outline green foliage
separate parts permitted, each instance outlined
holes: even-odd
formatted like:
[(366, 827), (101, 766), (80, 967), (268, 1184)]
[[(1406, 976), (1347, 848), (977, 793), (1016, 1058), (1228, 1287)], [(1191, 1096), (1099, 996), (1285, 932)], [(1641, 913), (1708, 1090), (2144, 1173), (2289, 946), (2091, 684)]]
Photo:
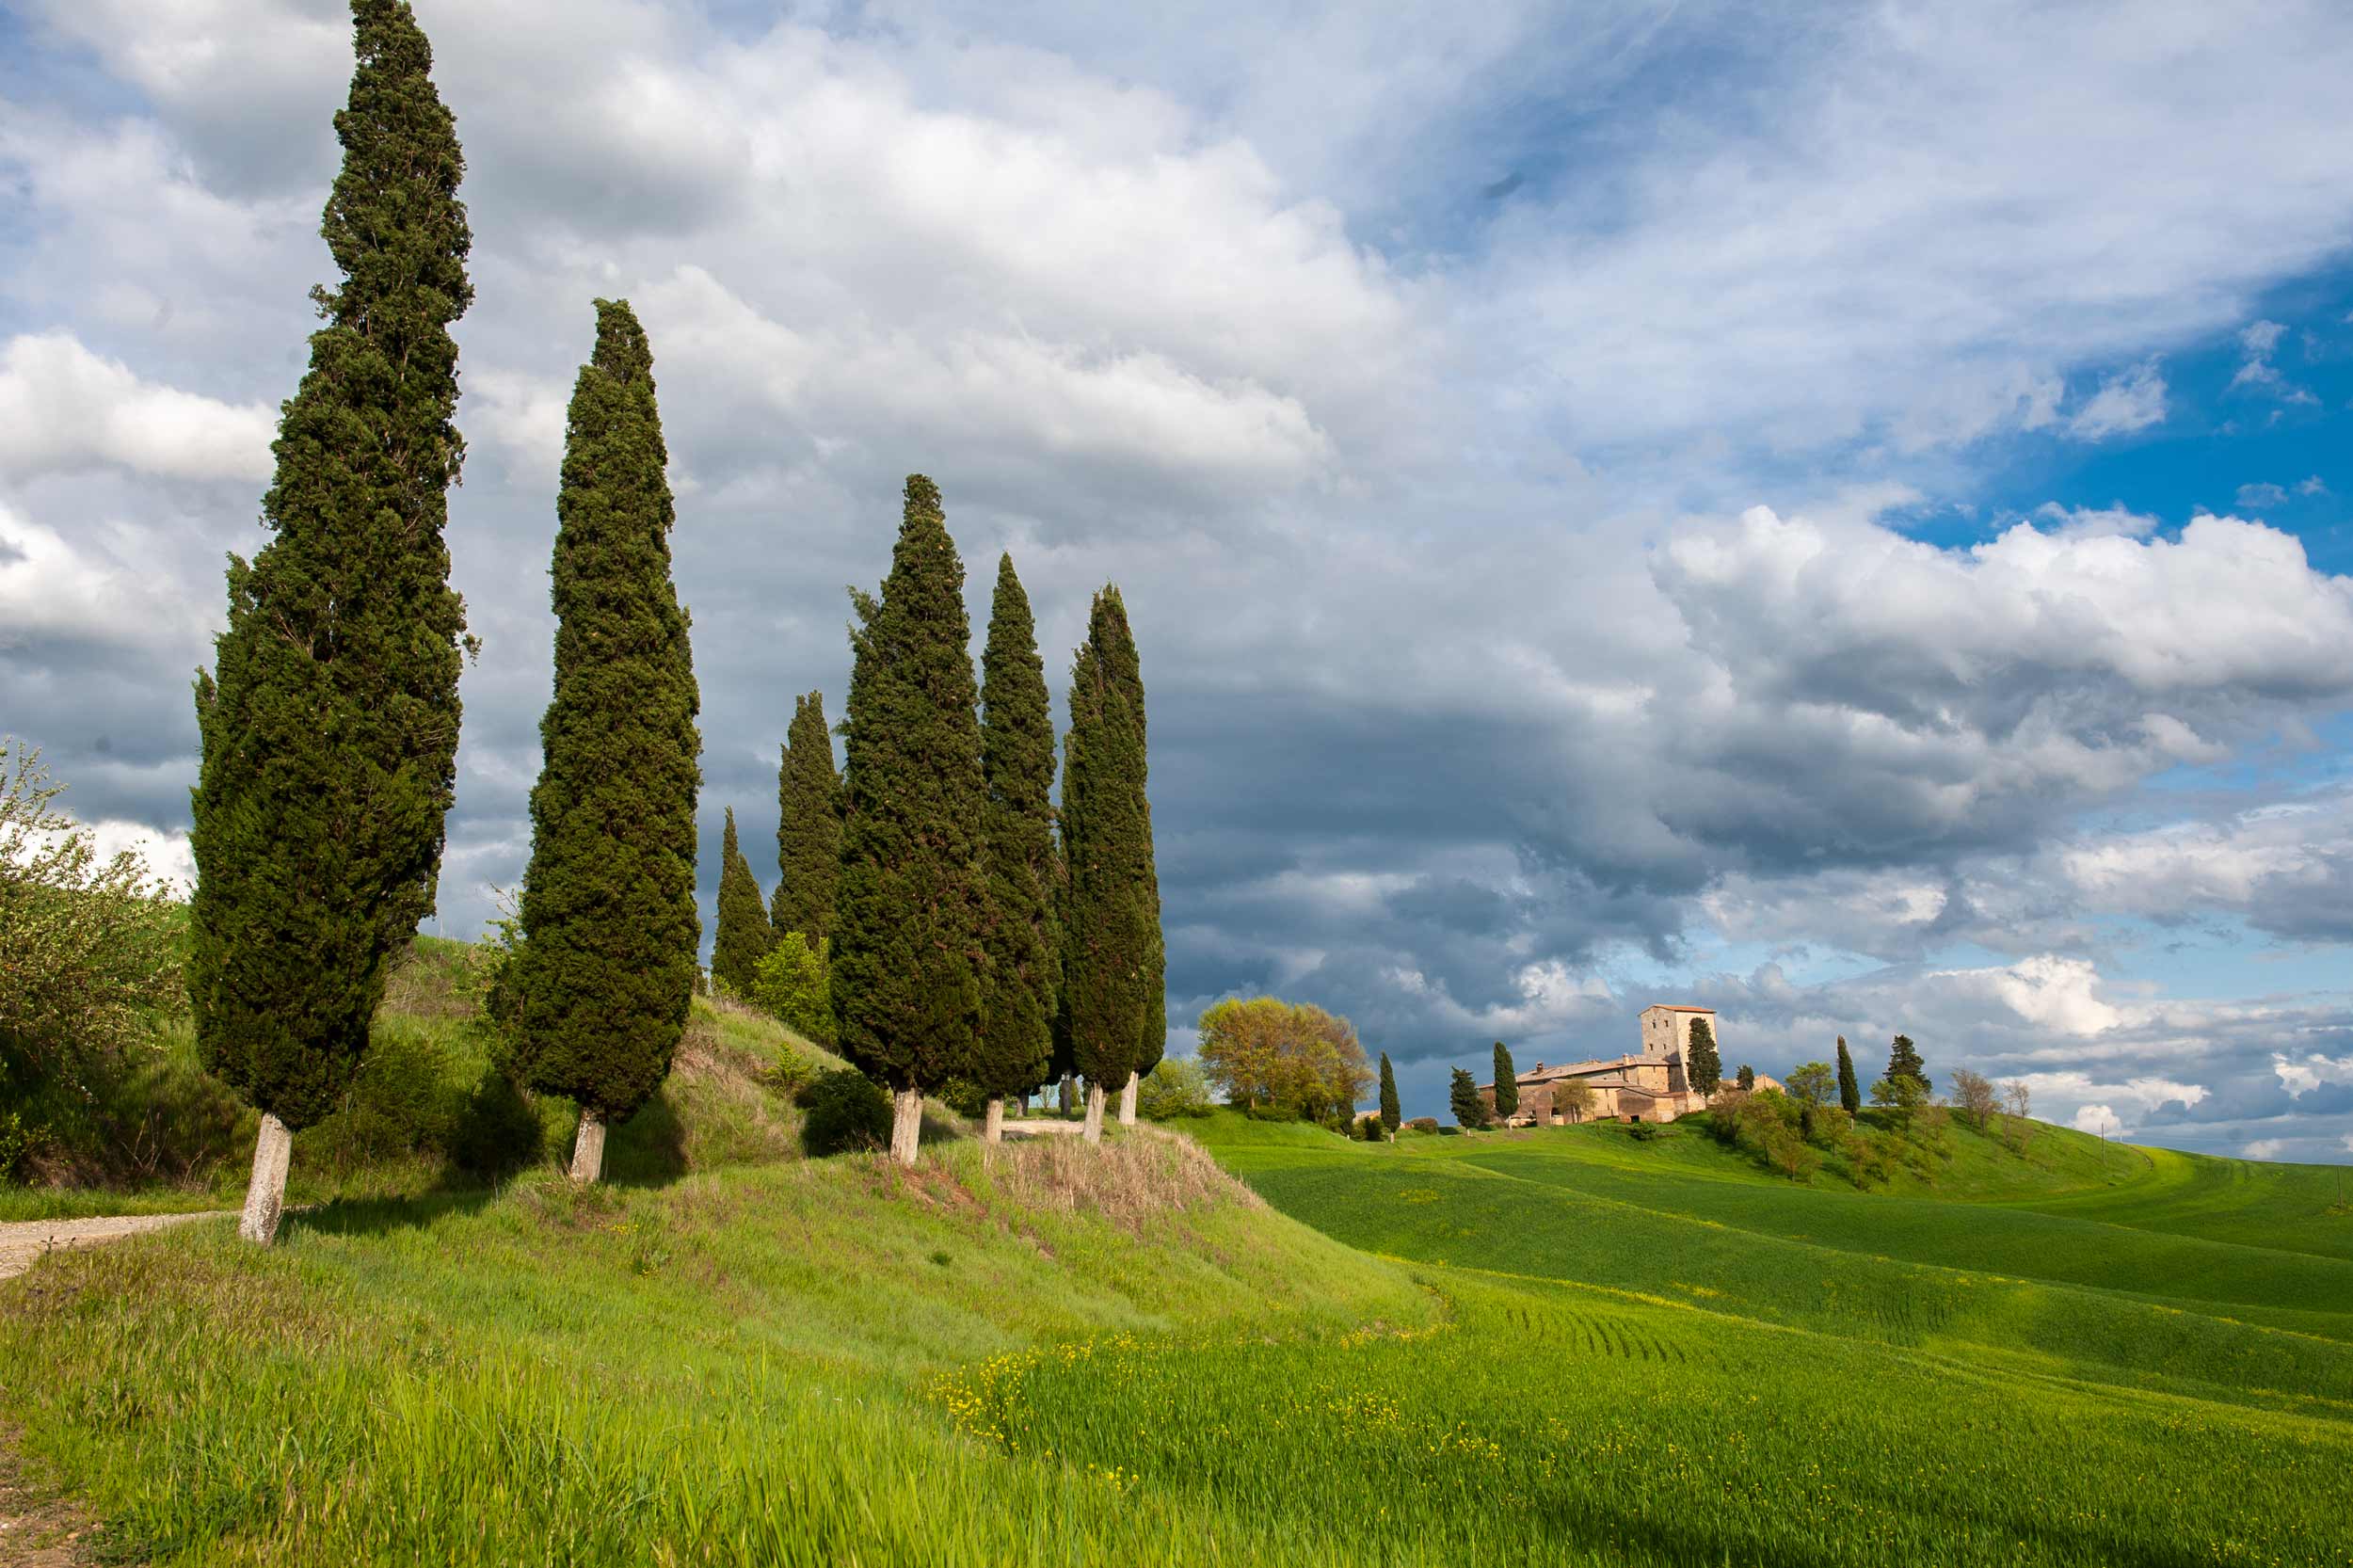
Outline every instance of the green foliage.
[(1434, 1117), (1417, 1117), (1405, 1123), (1404, 1127), (1408, 1129), (1426, 1134), (1436, 1134), (1439, 1129), (1439, 1124)]
[(1808, 1107), (1817, 1108), (1827, 1105), (1837, 1087), (1835, 1074), (1829, 1064), (1817, 1061), (1806, 1063), (1792, 1070), (1787, 1081), (1789, 1093)]
[(461, 466), (453, 323), (470, 304), (468, 222), (456, 193), (464, 168), (452, 120), (430, 81), (430, 48), (407, 6), (389, 0), (353, 0), (357, 68), (335, 128), (344, 152), (321, 228), (344, 283), (312, 293), (325, 325), (311, 337), (309, 368), (282, 413), (263, 518), (275, 536), (251, 562), (230, 559), (227, 628), (216, 644), (216, 669), (196, 683), (201, 758), (190, 841), (200, 878), (193, 900), (189, 986), (197, 1034), (208, 1066), (249, 1102), (298, 1130), (328, 1114), (359, 1068), (390, 958), (431, 907), (455, 776), (463, 605), (449, 584), (445, 492)]
[(1846, 1114), (1852, 1117), (1860, 1113), (1863, 1102), (1856, 1074), (1849, 1049), (1843, 1036), (1839, 1036), (1836, 1043), (1837, 1084), (1839, 1102)]
[(752, 1003), (812, 1043), (830, 1047), (836, 1036), (836, 1020), (832, 1002), (828, 942), (820, 937), (813, 949), (800, 932), (787, 932), (757, 964), (749, 999)]
[[(45, 1080), (72, 1087), (104, 1070), (123, 1052), (152, 1047), (154, 1021), (184, 1000), (178, 947), (183, 913), (134, 850), (102, 859), (90, 833), (53, 806), (64, 787), (52, 781), (37, 751), (0, 736), (0, 1087), (13, 1101)], [(0, 1137), (0, 1175), (23, 1162), (34, 1131), (12, 1109)]]
[(1479, 1093), (1475, 1077), (1468, 1069), (1457, 1067), (1451, 1070), (1449, 1096), (1450, 1110), (1458, 1126), (1465, 1129), (1485, 1128), (1490, 1123), (1490, 1110)]
[(1494, 1044), (1493, 1075), (1494, 1111), (1497, 1119), (1508, 1121), (1518, 1110), (1518, 1096), (1515, 1069), (1510, 1052), (1500, 1040)]
[(569, 410), (552, 576), (556, 626), (553, 698), (542, 722), (543, 769), (532, 794), (533, 851), (520, 908), (523, 944), (511, 974), (520, 1071), (534, 1088), (568, 1096), (616, 1125), (648, 1102), (668, 1073), (697, 981), (700, 925), (696, 902), (696, 802), (699, 780), (696, 688), (687, 626), (671, 577), (670, 534), (675, 521), (648, 342), (627, 302), (599, 300), (595, 354), (580, 371)]
[(797, 932), (813, 946), (829, 939), (833, 927), (842, 838), (842, 795), (820, 691), (798, 697), (779, 766), (778, 883), (772, 904), (772, 928), (776, 933)]
[(983, 662), (981, 742), (985, 799), (984, 825), (988, 882), (988, 913), (984, 940), (989, 958), (974, 1074), (992, 1095), (1025, 1095), (1047, 1080), (1052, 1053), (1052, 1023), (1063, 954), (1049, 893), (1055, 852), (1051, 793), (1056, 760), (1048, 696), (1029, 602), (1008, 554), (1001, 556)]
[(1198, 1060), (1189, 1057), (1164, 1058), (1141, 1079), (1138, 1102), (1140, 1113), (1155, 1121), (1210, 1115), (1213, 1108), (1208, 1082)]
[(920, 473), (906, 480), (903, 521), (880, 597), (855, 595), (854, 665), (847, 708), (846, 827), (830, 960), (839, 1044), (857, 1066), (893, 1088), (928, 1088), (970, 1072), (977, 1046), (986, 960), (982, 942), (987, 904), (982, 838), (984, 788), (961, 564), (946, 528), (936, 488)]
[(1377, 1113), (1367, 1113), (1357, 1119), (1353, 1128), (1353, 1135), (1361, 1141), (1369, 1143), (1385, 1143), (1387, 1131)]
[(1914, 1044), (1908, 1035), (1897, 1033), (1893, 1040), (1886, 1078), (1909, 1078), (1917, 1081), (1925, 1094), (1934, 1088)]
[(1164, 1033), (1162, 951), (1146, 785), (1145, 728), (1135, 652), (1117, 589), (1106, 586), (1093, 600), (1087, 642), (1077, 651), (1071, 680), (1062, 805), (1063, 840), (1069, 882), (1062, 920), (1064, 946), (1063, 976), (1072, 1055), (1079, 1072), (1113, 1088), (1158, 1060)]
[(1753, 1092), (1755, 1088), (1755, 1072), (1750, 1064), (1742, 1064), (1736, 1074), (1736, 1086), (1742, 1092)]
[(1379, 1063), (1379, 1115), (1384, 1127), (1393, 1135), (1401, 1126), (1401, 1103), (1390, 1061), (1386, 1053), (1382, 1052)]
[(862, 1072), (847, 1069), (833, 1069), (817, 1074), (802, 1096), (806, 1111), (803, 1130), (805, 1147), (809, 1156), (821, 1158), (840, 1153), (880, 1148), (888, 1144), (891, 1131), (891, 1103), (881, 1088)]
[(1321, 1122), (1349, 1115), (1374, 1080), (1351, 1022), (1312, 1004), (1291, 1004), (1269, 996), (1253, 999), (1225, 998), (1204, 1011), (1199, 1020), (1199, 1063), (1208, 1079), (1231, 1103), (1266, 1108), (1276, 1114)]
[(1927, 1101), (1927, 1089), (1920, 1080), (1906, 1075), (1880, 1079), (1871, 1087), (1871, 1104), (1885, 1112), (1899, 1126), (1907, 1126)]
[(1704, 1096), (1713, 1096), (1721, 1084), (1721, 1064), (1711, 1024), (1705, 1016), (1695, 1016), (1690, 1024), (1687, 1063), (1687, 1076), (1691, 1087)]
[(752, 998), (759, 966), (776, 943), (765, 903), (746, 858), (740, 850), (731, 807), (725, 813), (721, 874), (717, 899), (717, 923), (711, 971), (713, 981), (740, 999)]

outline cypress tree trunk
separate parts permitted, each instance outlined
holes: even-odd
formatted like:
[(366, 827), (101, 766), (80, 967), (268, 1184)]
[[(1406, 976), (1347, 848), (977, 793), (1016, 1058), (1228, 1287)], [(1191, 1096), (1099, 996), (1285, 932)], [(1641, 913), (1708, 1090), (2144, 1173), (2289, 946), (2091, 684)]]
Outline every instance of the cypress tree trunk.
[(571, 1180), (581, 1184), (590, 1184), (600, 1180), (607, 1128), (603, 1118), (591, 1109), (584, 1108), (580, 1115), (568, 1174)]
[(1118, 1118), (1121, 1126), (1131, 1127), (1136, 1124), (1136, 1110), (1141, 1074), (1131, 1071), (1120, 1093)]
[(922, 1091), (917, 1088), (909, 1087), (893, 1090), (893, 1127), (890, 1153), (901, 1165), (914, 1165), (919, 1152), (922, 1099)]
[(1005, 1096), (992, 1096), (986, 1100), (984, 1125), (983, 1139), (984, 1143), (992, 1144), (1000, 1143), (1006, 1110)]
[(698, 700), (686, 620), (672, 585), (670, 538), (674, 519), (648, 343), (627, 302), (599, 300), (595, 354), (580, 373), (570, 406), (552, 575), (556, 619), (554, 696), (542, 722), (543, 770), (532, 794), (533, 851), (520, 908), (523, 941), (513, 968), (520, 1069), (534, 1088), (572, 1097), (584, 1112), (572, 1170), (584, 1181), (599, 1176), (605, 1128), (622, 1124), (661, 1087), (683, 1032), (697, 977), (700, 927), (696, 894)]
[(840, 1048), (860, 1069), (897, 1094), (904, 1136), (894, 1134), (893, 1153), (904, 1162), (916, 1157), (912, 1115), (923, 1091), (973, 1070), (987, 963), (983, 936), (987, 906), (982, 835), (984, 786), (962, 570), (932, 481), (917, 473), (907, 478), (902, 524), (881, 596), (855, 595), (854, 665), (847, 708), (846, 819), (836, 902), (831, 974)]
[(767, 907), (748, 863), (740, 849), (731, 807), (726, 812), (723, 843), (722, 872), (717, 901), (718, 919), (712, 968), (712, 976), (739, 999), (749, 999), (754, 986), (758, 966), (774, 943)]
[(1008, 554), (1000, 560), (983, 664), (981, 741), (985, 800), (983, 826), (989, 883), (984, 941), (989, 962), (984, 995), (983, 1023), (971, 1078), (994, 1096), (1027, 1092), (1050, 1074), (1060, 957), (1051, 889), (1056, 867), (1051, 789), (1055, 761), (1049, 702), (1031, 607)]
[(202, 1064), (263, 1114), (241, 1235), (267, 1242), (281, 1212), (291, 1135), (334, 1110), (365, 1055), (388, 955), (409, 941), (433, 899), (455, 773), (464, 605), (447, 583), (446, 491), (462, 461), (452, 324), (470, 305), (468, 221), (456, 195), (464, 166), (453, 121), (430, 80), (430, 44), (399, 0), (352, 0), (356, 69), (335, 129), (344, 152), (321, 227), (344, 282), (312, 295), (326, 324), (311, 336), (309, 368), (282, 413), (263, 519), (275, 536), (251, 562), (231, 559), (227, 629), (195, 691), (202, 750), (191, 842), (199, 877), (190, 906), (189, 998)]
[(1075, 1074), (1064, 1074), (1060, 1080), (1059, 1110), (1065, 1118), (1075, 1107), (1077, 1096), (1077, 1083)]
[(1089, 1079), (1087, 1086), (1086, 1110), (1083, 1137), (1088, 1144), (1100, 1144), (1108, 1093), (1101, 1082)]
[(776, 937), (794, 932), (815, 952), (832, 933), (842, 841), (842, 792), (824, 715), (822, 692), (813, 691), (795, 700), (795, 710), (779, 764), (778, 885), (773, 901), (771, 923)]

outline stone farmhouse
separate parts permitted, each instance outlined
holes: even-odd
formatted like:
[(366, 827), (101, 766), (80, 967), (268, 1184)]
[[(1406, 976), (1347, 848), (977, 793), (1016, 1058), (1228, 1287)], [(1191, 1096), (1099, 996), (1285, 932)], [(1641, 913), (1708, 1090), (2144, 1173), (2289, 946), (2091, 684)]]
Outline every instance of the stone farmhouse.
[[(1706, 1098), (1691, 1087), (1685, 1069), (1693, 1020), (1705, 1017), (1721, 1054), (1724, 1045), (1712, 1008), (1657, 1003), (1641, 1014), (1641, 1049), (1635, 1054), (1555, 1065), (1540, 1062), (1517, 1075), (1518, 1103), (1510, 1126), (1559, 1125), (1569, 1120), (1616, 1119), (1625, 1122), (1670, 1122), (1681, 1115), (1706, 1108)], [(1554, 1096), (1571, 1081), (1583, 1081), (1593, 1092), (1593, 1105), (1580, 1115)], [(1493, 1083), (1479, 1086), (1491, 1113), (1495, 1106)], [(1775, 1081), (1759, 1075), (1757, 1087), (1780, 1087)]]

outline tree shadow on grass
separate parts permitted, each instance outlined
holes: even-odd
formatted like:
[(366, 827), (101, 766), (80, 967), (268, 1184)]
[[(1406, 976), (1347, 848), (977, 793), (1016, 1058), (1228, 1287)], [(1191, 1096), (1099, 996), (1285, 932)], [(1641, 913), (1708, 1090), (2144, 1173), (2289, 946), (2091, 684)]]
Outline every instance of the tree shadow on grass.
[(610, 1131), (604, 1157), (603, 1180), (617, 1186), (651, 1188), (666, 1187), (686, 1174), (688, 1167), (684, 1128), (665, 1085), (627, 1122)]

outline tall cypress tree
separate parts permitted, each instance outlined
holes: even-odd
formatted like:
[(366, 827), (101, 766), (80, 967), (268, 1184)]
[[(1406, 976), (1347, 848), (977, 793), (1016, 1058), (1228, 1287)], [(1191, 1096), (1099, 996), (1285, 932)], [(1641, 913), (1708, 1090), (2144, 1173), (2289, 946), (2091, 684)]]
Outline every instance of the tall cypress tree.
[(542, 722), (543, 769), (531, 799), (535, 840), (520, 909), (523, 940), (513, 977), (523, 1073), (535, 1088), (573, 1097), (582, 1108), (571, 1174), (585, 1182), (600, 1176), (605, 1130), (640, 1108), (665, 1078), (691, 1006), (701, 930), (696, 897), (698, 694), (692, 664), (688, 618), (675, 596), (670, 542), (674, 515), (648, 343), (627, 302), (599, 300), (595, 355), (581, 370), (570, 404), (552, 573), (555, 616), (554, 696)]
[(1145, 945), (1139, 980), (1140, 1033), (1128, 1078), (1122, 1086), (1119, 1114), (1122, 1125), (1134, 1125), (1139, 1079), (1160, 1062), (1166, 1044), (1164, 949), (1148, 792), (1148, 736), (1140, 660), (1119, 590), (1108, 584), (1096, 598), (1091, 610), (1089, 639), (1102, 664), (1105, 676), (1123, 694), (1133, 728), (1135, 753), (1133, 820), (1135, 836), (1130, 862), (1146, 920)]
[(1511, 1055), (1503, 1042), (1497, 1041), (1494, 1046), (1493, 1064), (1495, 1110), (1498, 1119), (1507, 1120), (1517, 1112), (1518, 1100), (1515, 1069)]
[(1713, 1096), (1721, 1086), (1722, 1074), (1721, 1060), (1711, 1025), (1705, 1016), (1696, 1016), (1691, 1020), (1686, 1075), (1691, 1086), (1704, 1096)]
[(1390, 1059), (1384, 1051), (1380, 1057), (1379, 1082), (1379, 1103), (1381, 1123), (1387, 1133), (1393, 1138), (1401, 1123), (1401, 1110)]
[(856, 1064), (895, 1094), (892, 1153), (904, 1164), (916, 1160), (922, 1092), (973, 1070), (987, 960), (981, 942), (987, 906), (982, 837), (984, 789), (962, 566), (946, 528), (937, 488), (919, 473), (906, 480), (902, 525), (880, 597), (855, 593), (854, 664), (847, 708), (842, 861), (836, 895), (832, 978), (840, 1046)]
[(1932, 1083), (1926, 1072), (1924, 1064), (1913, 1040), (1907, 1035), (1899, 1033), (1894, 1036), (1886, 1077), (1892, 1080), (1898, 1077), (1909, 1077), (1917, 1081), (1925, 1092), (1932, 1088)]
[(1064, 774), (1063, 818), (1068, 888), (1064, 916), (1064, 987), (1067, 998), (1072, 1057), (1089, 1082), (1086, 1137), (1098, 1142), (1109, 1085), (1130, 1083), (1150, 1040), (1155, 1058), (1162, 1032), (1150, 1011), (1160, 993), (1160, 948), (1144, 787), (1144, 731), (1117, 661), (1107, 655), (1126, 631), (1124, 614), (1116, 614), (1116, 590), (1106, 589), (1096, 598), (1088, 639), (1074, 658)]
[(990, 961), (974, 1080), (989, 1096), (984, 1137), (997, 1142), (1006, 1095), (1026, 1094), (1043, 1082), (1049, 1069), (1060, 949), (1049, 895), (1055, 852), (1051, 798), (1055, 756), (1048, 695), (1028, 600), (1008, 554), (1001, 556), (983, 663), (981, 744), (985, 792), (984, 832), (987, 858), (989, 910), (985, 940)]
[(797, 699), (779, 769), (778, 884), (772, 904), (772, 927), (777, 937), (796, 932), (812, 950), (820, 949), (832, 932), (842, 842), (842, 795), (819, 690)]
[(293, 1134), (333, 1110), (366, 1049), (388, 954), (409, 940), (433, 899), (455, 777), (464, 604), (448, 584), (445, 489), (458, 475), (464, 446), (455, 424), (456, 345), (449, 328), (470, 305), (468, 218), (456, 194), (465, 167), (453, 122), (432, 84), (430, 44), (400, 0), (352, 0), (357, 69), (334, 127), (344, 153), (321, 227), (344, 283), (312, 294), (325, 324), (310, 339), (310, 365), (283, 411), (262, 516), (275, 536), (250, 562), (230, 559), (227, 630), (216, 642), (216, 671), (196, 680), (202, 760), (192, 801), (198, 884), (192, 900), (189, 990), (199, 1051), (206, 1066), (263, 1113), (240, 1235), (265, 1244), (277, 1234)]
[(726, 811), (712, 974), (738, 999), (748, 999), (753, 991), (758, 965), (774, 944), (766, 905), (746, 858), (741, 852), (731, 807)]
[(1838, 1094), (1841, 1106), (1850, 1117), (1859, 1113), (1862, 1106), (1862, 1098), (1857, 1077), (1847, 1043), (1842, 1035), (1836, 1039), (1836, 1063)]

